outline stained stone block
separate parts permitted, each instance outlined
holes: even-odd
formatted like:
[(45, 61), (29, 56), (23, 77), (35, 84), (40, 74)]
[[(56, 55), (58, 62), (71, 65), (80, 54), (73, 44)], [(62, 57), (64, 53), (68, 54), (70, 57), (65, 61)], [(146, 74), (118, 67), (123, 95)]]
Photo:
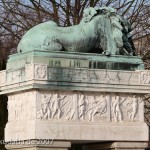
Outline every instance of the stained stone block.
[(57, 68), (61, 67), (66, 68), (83, 68), (100, 69), (119, 70), (127, 70), (131, 71), (140, 70), (144, 69), (144, 65), (142, 60), (141, 57), (137, 56), (121, 56), (113, 55), (110, 57), (100, 54), (83, 53), (71, 52), (70, 53), (66, 52), (53, 52), (45, 51), (36, 50), (32, 51), (29, 51), (24, 53), (11, 55), (8, 60), (7, 67), (8, 70), (11, 70), (24, 67), (27, 64), (38, 63), (48, 65), (49, 67), (53, 67)]
[(102, 143), (88, 144), (83, 146), (83, 150), (111, 150), (109, 149), (114, 150), (145, 150), (145, 149), (148, 145), (148, 143), (146, 142), (111, 142), (113, 143), (109, 142), (104, 142), (106, 143)]
[(3, 71), (0, 72), (0, 81), (2, 82), (0, 85), (1, 94), (5, 94), (7, 93), (27, 90), (32, 88), (45, 89), (50, 90), (48, 89), (63, 90), (72, 90), (91, 91), (112, 92), (135, 93), (149, 93), (149, 86), (150, 80), (149, 75), (149, 71), (142, 70), (132, 71), (127, 71), (100, 69), (73, 68), (53, 67), (49, 67), (48, 65), (44, 64), (39, 64), (36, 63), (32, 64), (28, 64), (21, 68)]

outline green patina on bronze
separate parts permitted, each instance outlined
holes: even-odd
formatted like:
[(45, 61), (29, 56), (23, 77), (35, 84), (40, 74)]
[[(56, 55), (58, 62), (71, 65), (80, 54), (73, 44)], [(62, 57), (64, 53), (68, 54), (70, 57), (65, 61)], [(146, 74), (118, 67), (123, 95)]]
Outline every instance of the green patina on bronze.
[(123, 70), (139, 70), (144, 69), (143, 62), (140, 57), (134, 55), (134, 45), (133, 45), (130, 33), (130, 26), (129, 22), (121, 17), (116, 11), (116, 10), (110, 7), (91, 7), (84, 10), (83, 15), (81, 22), (77, 25), (69, 27), (59, 27), (55, 22), (51, 21), (46, 22), (38, 25), (32, 28), (24, 34), (17, 48), (18, 53), (14, 55), (10, 56), (7, 65), (7, 69), (11, 69), (20, 68), (25, 66), (25, 64), (35, 63), (39, 63), (46, 64), (50, 67), (63, 67), (70, 68), (74, 67), (81, 68), (102, 69)]
[(89, 53), (73, 52), (67, 53), (69, 52), (51, 51), (47, 51), (33, 50), (35, 51), (30, 51), (18, 54), (11, 55), (8, 60), (7, 66), (7, 70), (13, 70), (19, 68), (21, 68), (25, 66), (25, 64), (38, 63), (45, 64), (49, 66), (50, 67), (54, 67), (61, 68), (59, 67), (72, 68), (81, 68), (102, 69), (121, 70), (143, 70), (144, 68), (143, 62), (139, 56), (123, 56), (117, 55), (107, 56), (100, 54)]
[(28, 31), (25, 34), (22, 38), (19, 44), (17, 49), (18, 53), (35, 50), (50, 51), (59, 51), (78, 52), (91, 53), (95, 52), (98, 53), (102, 53), (106, 55), (133, 55), (134, 51), (131, 45), (129, 38), (129, 25), (127, 21), (117, 14), (116, 10), (110, 7), (91, 7), (84, 10), (83, 17), (79, 25), (75, 25), (70, 27), (59, 27), (55, 22), (51, 21), (46, 22), (38, 25), (32, 28)]

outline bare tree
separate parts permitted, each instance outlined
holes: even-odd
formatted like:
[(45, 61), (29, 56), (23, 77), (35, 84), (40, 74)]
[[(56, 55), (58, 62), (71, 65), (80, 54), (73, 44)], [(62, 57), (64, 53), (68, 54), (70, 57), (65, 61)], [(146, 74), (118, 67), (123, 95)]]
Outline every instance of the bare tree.
[(128, 18), (133, 25), (133, 29), (134, 37), (145, 34), (144, 32), (147, 31), (148, 27), (148, 23), (145, 23), (146, 18), (148, 14), (148, 0), (112, 0), (86, 0), (88, 1), (82, 0), (11, 0), (13, 1), (7, 0), (0, 0), (0, 7), (2, 11), (2, 13), (0, 16), (0, 37), (7, 43), (7, 39), (13, 38), (12, 39), (12, 47), (14, 48), (16, 47), (18, 42), (24, 33), (35, 25), (48, 20), (52, 20), (58, 23), (58, 25), (64, 26), (68, 26), (72, 25), (77, 24), (79, 23), (82, 17), (83, 11), (86, 7), (105, 6), (110, 6), (114, 7), (118, 10), (120, 14)]

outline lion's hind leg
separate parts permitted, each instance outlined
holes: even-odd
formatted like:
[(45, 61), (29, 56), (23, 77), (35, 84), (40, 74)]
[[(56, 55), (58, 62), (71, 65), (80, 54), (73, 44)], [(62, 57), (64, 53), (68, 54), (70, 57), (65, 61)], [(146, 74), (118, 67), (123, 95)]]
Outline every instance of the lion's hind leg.
[(47, 37), (44, 41), (42, 45), (42, 46), (44, 50), (53, 51), (62, 51), (63, 47), (62, 47), (61, 43), (60, 43), (56, 40), (52, 40), (52, 39)]

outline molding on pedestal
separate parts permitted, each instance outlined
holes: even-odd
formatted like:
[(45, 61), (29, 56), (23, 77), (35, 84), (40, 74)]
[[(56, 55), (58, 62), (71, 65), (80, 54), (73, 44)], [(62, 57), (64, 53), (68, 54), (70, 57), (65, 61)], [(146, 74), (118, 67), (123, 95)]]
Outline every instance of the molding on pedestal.
[(15, 92), (20, 91), (34, 89), (32, 88), (41, 89), (46, 89), (71, 90), (89, 91), (110, 92), (143, 93), (150, 93), (150, 71), (145, 70), (133, 71), (110, 70), (105, 69), (75, 68), (48, 67), (48, 65), (42, 64), (37, 64), (33, 63), (35, 64), (29, 64), (22, 68), (19, 68), (15, 70), (8, 70), (0, 71), (0, 90), (1, 90), (0, 94), (6, 94)]
[[(6, 145), (5, 146), (7, 150), (69, 150), (67, 149), (71, 147), (71, 142), (63, 141), (51, 141), (53, 142), (49, 141), (52, 143), (43, 144), (45, 143), (41, 144), (41, 142), (37, 140), (31, 140), (29, 141), (20, 141), (20, 144), (19, 145), (11, 143)], [(42, 141), (44, 141), (43, 139)], [(45, 141), (47, 141), (46, 139)], [(22, 143), (24, 144), (21, 144)]]

